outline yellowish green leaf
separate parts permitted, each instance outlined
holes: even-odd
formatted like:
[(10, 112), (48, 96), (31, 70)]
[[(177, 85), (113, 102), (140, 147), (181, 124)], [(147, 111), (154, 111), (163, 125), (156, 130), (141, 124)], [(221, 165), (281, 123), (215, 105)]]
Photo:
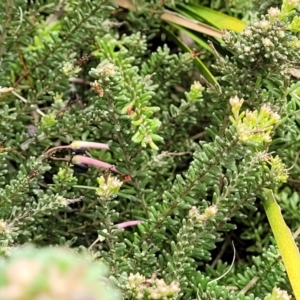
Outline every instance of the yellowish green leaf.
[(204, 20), (211, 25), (219, 29), (223, 29), (232, 30), (236, 32), (241, 32), (244, 28), (246, 25), (244, 22), (238, 19), (231, 16), (225, 14), (221, 12), (201, 5), (194, 6), (192, 5), (181, 5), (180, 7), (184, 9), (186, 11), (191, 13), (193, 17), (197, 20)]
[(296, 300), (300, 300), (300, 286), (299, 282), (300, 276), (300, 257), (299, 250), (293, 238), (292, 234), (290, 230), (287, 226), (284, 220), (279, 206), (277, 203), (272, 190), (268, 189), (264, 189), (265, 196), (266, 196), (263, 202), (264, 207), (280, 253), (287, 273), (295, 296)]

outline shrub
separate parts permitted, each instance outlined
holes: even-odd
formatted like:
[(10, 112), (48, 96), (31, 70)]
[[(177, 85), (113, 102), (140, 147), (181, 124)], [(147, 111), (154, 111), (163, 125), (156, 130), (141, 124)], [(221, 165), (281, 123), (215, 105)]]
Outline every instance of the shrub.
[[(1, 80), (0, 101), (2, 143), (0, 157), (1, 194), (0, 229), (1, 252), (3, 257), (13, 255), (7, 260), (6, 272), (16, 260), (13, 249), (29, 242), (39, 247), (24, 251), (24, 260), (29, 251), (31, 259), (38, 261), (41, 255), (52, 259), (52, 249), (38, 250), (42, 246), (61, 246), (88, 251), (95, 261), (106, 264), (110, 270), (109, 281), (121, 291), (124, 299), (286, 299), (292, 292), (274, 241), (271, 237), (260, 200), (265, 188), (273, 189), (280, 200), (288, 224), (295, 230), (299, 219), (298, 175), (299, 89), (297, 64), (299, 60), (299, 20), (296, 1), (285, 0), (281, 8), (270, 8), (267, 15), (247, 26), (242, 33), (224, 32), (223, 45), (232, 55), (224, 58), (215, 50), (214, 74), (219, 82), (215, 85), (191, 80), (192, 58), (190, 54), (173, 53), (166, 44), (153, 50), (151, 37), (159, 30), (159, 12), (153, 21), (154, 25), (141, 32), (130, 33), (131, 26), (119, 22), (118, 15), (121, 11), (106, 0), (97, 1), (83, 0), (38, 2), (9, 0), (0, 4), (1, 29), (0, 46)], [(63, 250), (61, 260), (70, 260)], [(237, 257), (230, 267), (231, 257)], [(288, 171), (284, 164), (294, 167)]]

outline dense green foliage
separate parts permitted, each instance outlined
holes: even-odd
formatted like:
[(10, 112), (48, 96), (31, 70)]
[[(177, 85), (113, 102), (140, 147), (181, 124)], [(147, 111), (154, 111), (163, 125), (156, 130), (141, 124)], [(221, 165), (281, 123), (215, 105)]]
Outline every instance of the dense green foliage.
[[(128, 12), (105, 0), (36, 1), (9, 0), (0, 2), (0, 130), (1, 134), (0, 163), (0, 243), (2, 257), (10, 256), (13, 250), (27, 243), (34, 243), (36, 247), (60, 245), (89, 253), (95, 262), (104, 262), (110, 269), (110, 282), (120, 290), (124, 299), (276, 299), (276, 287), (292, 293), (260, 201), (264, 187), (275, 191), (287, 222), (293, 232), (299, 225), (299, 179), (300, 93), (298, 69), (300, 42), (298, 38), (300, 28), (293, 1), (286, 1), (281, 10), (272, 8), (265, 17), (250, 24), (241, 34), (225, 32), (222, 45), (231, 56), (222, 56), (212, 47), (215, 57), (211, 70), (219, 84), (213, 85), (202, 79), (194, 68), (192, 54), (178, 52), (173, 43), (164, 44), (159, 13), (163, 1), (156, 1), (157, 15), (153, 16), (145, 2), (138, 12)], [(84, 149), (89, 145), (79, 141), (108, 143), (100, 148)], [(51, 261), (52, 252), (30, 248), (26, 259), (32, 258), (32, 251), (44, 251)], [(111, 164), (98, 169), (91, 158)], [(11, 299), (34, 299), (23, 296)], [(4, 267), (9, 268), (9, 263), (2, 261)], [(143, 222), (125, 223), (136, 219)], [(230, 268), (233, 255), (236, 260)]]

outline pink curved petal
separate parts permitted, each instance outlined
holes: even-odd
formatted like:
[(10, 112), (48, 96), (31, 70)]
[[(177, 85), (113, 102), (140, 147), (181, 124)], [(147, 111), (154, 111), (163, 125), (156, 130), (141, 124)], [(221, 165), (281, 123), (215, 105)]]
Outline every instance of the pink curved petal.
[(115, 166), (105, 162), (88, 157), (79, 155), (73, 156), (72, 163), (77, 164), (81, 164), (94, 165), (94, 166), (109, 170), (113, 171), (118, 172)]
[(74, 149), (86, 148), (103, 149), (109, 149), (109, 145), (107, 144), (94, 142), (80, 141), (73, 141), (70, 145), (71, 148)]
[(128, 221), (121, 223), (120, 223), (116, 225), (118, 229), (126, 228), (127, 227), (137, 225), (141, 223), (143, 221), (137, 220), (131, 220), (133, 221)]

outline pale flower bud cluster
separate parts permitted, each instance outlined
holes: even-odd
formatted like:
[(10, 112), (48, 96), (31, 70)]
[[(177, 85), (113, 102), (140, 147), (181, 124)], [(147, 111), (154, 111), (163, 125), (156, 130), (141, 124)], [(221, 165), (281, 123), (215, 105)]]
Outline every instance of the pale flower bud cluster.
[(9, 224), (2, 219), (0, 219), (0, 233), (8, 233), (9, 231), (9, 226), (10, 228)]
[(234, 116), (237, 117), (238, 117), (239, 111), (241, 108), (244, 102), (244, 100), (242, 97), (241, 99), (236, 96), (229, 98), (229, 101), (232, 107), (232, 111)]
[(117, 67), (109, 61), (105, 61), (101, 63), (95, 68), (91, 68), (89, 75), (96, 79), (98, 79), (91, 83), (91, 86), (94, 91), (95, 90), (100, 97), (103, 97), (105, 93), (109, 90), (109, 85), (106, 84), (107, 81), (115, 80), (117, 81), (119, 77), (118, 76)]
[(147, 279), (143, 276), (138, 273), (134, 274), (129, 275), (126, 287), (130, 290), (134, 297), (134, 299), (173, 299), (177, 297), (180, 291), (180, 288), (178, 283), (174, 281), (168, 284), (162, 279), (158, 279), (154, 274), (150, 279)]
[(74, 203), (82, 200), (82, 197), (71, 199), (66, 198), (60, 195), (57, 195), (55, 199), (55, 203), (59, 205), (59, 206), (63, 206), (65, 207), (71, 204), (72, 203)]
[[(224, 47), (232, 53), (231, 57), (217, 56), (219, 63), (212, 66), (221, 76), (219, 78), (219, 83), (222, 87), (222, 100), (238, 95), (241, 98), (247, 99), (252, 103), (264, 103), (269, 96), (270, 102), (275, 101), (273, 94), (268, 92), (273, 89), (272, 85), (268, 81), (272, 81), (273, 76), (280, 75), (281, 79), (276, 78), (274, 89), (281, 90), (281, 86), (289, 77), (288, 69), (296, 62), (300, 60), (300, 41), (299, 37), (300, 27), (300, 18), (295, 8), (295, 4), (290, 5), (289, 1), (283, 0), (283, 6), (289, 5), (288, 12), (283, 12), (283, 7), (281, 9), (273, 7), (269, 9), (269, 14), (264, 17), (259, 21), (253, 22), (244, 28), (243, 32), (238, 34), (231, 31), (223, 31), (223, 35)], [(209, 91), (213, 95), (219, 92)], [(267, 82), (263, 81), (267, 76), (268, 78)]]
[(115, 196), (119, 190), (123, 183), (123, 182), (118, 179), (118, 178), (113, 176), (109, 176), (106, 178), (104, 178), (104, 176), (99, 177), (101, 178), (97, 178), (97, 183), (98, 181), (99, 186), (96, 191), (96, 194), (100, 197), (104, 199), (109, 199)]
[(279, 156), (274, 156), (276, 157), (271, 156), (271, 154), (264, 151), (262, 151), (257, 153), (259, 159), (265, 163), (267, 163), (270, 169), (269, 174), (272, 179), (276, 182), (279, 183), (283, 183), (287, 181), (289, 173), (288, 172), (285, 165), (282, 161)]
[(271, 134), (274, 127), (278, 124), (280, 120), (280, 116), (275, 112), (273, 112), (271, 108), (268, 104), (264, 104), (261, 108), (259, 112), (257, 110), (253, 111), (246, 110), (246, 111), (240, 113), (240, 109), (242, 104), (244, 100), (237, 97), (232, 97), (229, 101), (232, 107), (233, 116), (230, 117), (231, 123), (235, 125), (240, 142), (251, 142), (257, 144), (264, 142), (271, 142)]
[(268, 11), (269, 18), (273, 21), (274, 20), (280, 16), (281, 12), (279, 8), (277, 8), (271, 7)]
[(281, 17), (283, 13), (277, 8), (271, 7), (266, 18), (255, 22), (246, 27), (240, 35), (237, 35), (233, 33), (225, 33), (223, 37), (225, 44), (237, 57), (243, 64), (245, 61), (252, 62), (264, 60), (266, 62), (272, 63), (278, 65), (281, 61), (283, 65), (288, 60), (292, 60), (293, 53), (292, 50), (293, 46), (298, 39), (294, 37), (291, 38), (287, 33), (287, 29), (296, 32), (300, 31), (300, 17), (295, 16), (292, 22), (288, 21), (284, 22)]
[(266, 31), (270, 29), (271, 28), (271, 24), (270, 21), (266, 20), (262, 20), (260, 21), (259, 21), (255, 23), (254, 22), (254, 26), (263, 30), (264, 31)]
[(11, 87), (1, 87), (0, 85), (0, 96), (1, 98), (2, 94), (6, 94), (12, 92), (14, 89)]
[(214, 219), (218, 211), (218, 209), (216, 205), (213, 205), (206, 208), (203, 214), (200, 214), (197, 208), (194, 206), (190, 209), (189, 214), (189, 218), (193, 221), (197, 223), (204, 223), (208, 221), (209, 220)]
[(298, 0), (285, 0), (284, 3), (285, 1), (288, 5), (295, 6), (300, 3), (300, 1)]
[(77, 75), (81, 70), (81, 68), (80, 67), (75, 65), (74, 63), (68, 62), (64, 62), (63, 64), (62, 71), (66, 76), (71, 77)]
[(68, 202), (67, 199), (62, 196), (58, 195), (56, 198), (56, 202), (59, 204), (57, 205), (66, 206), (64, 207), (68, 206)]
[(91, 71), (99, 77), (101, 78), (109, 77), (113, 77), (116, 73), (116, 69), (115, 65), (109, 62), (107, 62), (105, 63), (99, 64), (95, 70), (94, 67)]
[(202, 98), (202, 92), (203, 92), (205, 88), (203, 87), (199, 81), (195, 81), (191, 86), (191, 88), (189, 94), (188, 93), (189, 97), (187, 98), (194, 100), (201, 98)]
[[(2, 263), (0, 290), (0, 299), (11, 300), (38, 299), (88, 299), (92, 300), (101, 299), (113, 299), (107, 294), (115, 293), (116, 297), (114, 299), (120, 299), (118, 291), (113, 290), (107, 283), (105, 285), (99, 282), (98, 276), (100, 277), (103, 272), (104, 275), (104, 268), (92, 265), (86, 258), (82, 258), (73, 253), (62, 248), (44, 249), (40, 250), (42, 254), (35, 252), (28, 247), (27, 249), (14, 250), (10, 257), (10, 260)], [(99, 272), (95, 276), (95, 271)]]
[(285, 165), (279, 157), (280, 156), (275, 156), (277, 157), (271, 157), (268, 162), (271, 166), (270, 174), (277, 182), (282, 183), (286, 182), (288, 178), (288, 170), (287, 170)]
[(272, 291), (272, 294), (266, 297), (264, 300), (290, 300), (291, 298), (286, 291), (280, 289), (275, 287)]
[(244, 30), (243, 34), (248, 37), (250, 37), (254, 34), (253, 33), (250, 28), (246, 27)]
[(263, 37), (262, 42), (265, 47), (269, 47), (273, 46), (273, 45), (272, 41), (268, 38), (264, 38)]

